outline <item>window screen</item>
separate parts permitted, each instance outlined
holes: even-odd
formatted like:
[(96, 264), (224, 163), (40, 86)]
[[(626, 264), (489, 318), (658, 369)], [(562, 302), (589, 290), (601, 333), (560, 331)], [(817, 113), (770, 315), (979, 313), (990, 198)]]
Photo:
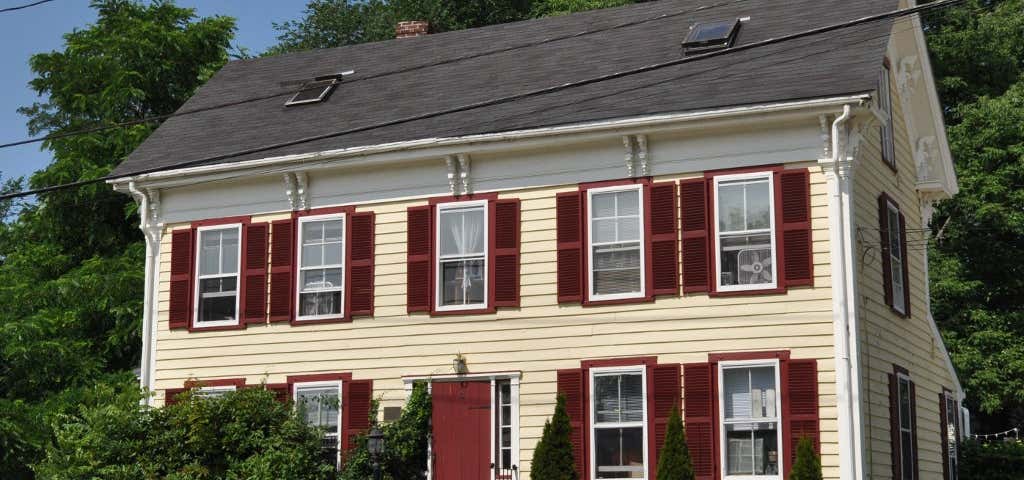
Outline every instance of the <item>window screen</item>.
[(722, 395), (724, 407), (724, 417), (726, 474), (730, 476), (774, 476), (779, 474), (779, 445), (780, 417), (775, 365), (750, 367), (724, 367), (722, 374)]
[(639, 294), (643, 292), (642, 258), (643, 224), (640, 205), (641, 201), (640, 189), (594, 193), (590, 197), (591, 256), (592, 296)]
[(773, 215), (772, 178), (770, 174), (736, 179), (723, 179), (716, 184), (716, 197), (718, 236), (719, 286), (727, 290), (731, 287), (735, 289), (760, 288), (775, 285), (775, 273), (773, 243)]
[(224, 322), (233, 322), (237, 320), (237, 311), (239, 246), (240, 228), (236, 226), (232, 227), (199, 231), (198, 288), (198, 312), (197, 323)]

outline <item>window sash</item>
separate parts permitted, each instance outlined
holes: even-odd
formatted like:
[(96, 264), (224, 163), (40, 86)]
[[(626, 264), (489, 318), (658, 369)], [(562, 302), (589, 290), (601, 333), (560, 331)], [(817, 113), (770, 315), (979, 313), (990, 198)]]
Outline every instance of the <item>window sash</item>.
[(206, 399), (217, 398), (221, 397), (227, 393), (236, 391), (236, 387), (232, 385), (233, 386), (222, 386), (202, 387), (195, 389), (194, 396)]
[[(713, 209), (711, 223), (714, 227), (714, 247), (715, 251), (714, 272), (714, 279), (716, 290), (720, 292), (748, 291), (774, 289), (778, 287), (779, 281), (776, 214), (774, 173), (769, 171), (740, 174), (715, 176), (713, 180)], [(727, 239), (759, 235), (769, 235), (771, 256), (770, 255), (772, 281), (764, 283), (727, 285), (722, 282), (722, 266), (723, 240)], [(722, 184), (733, 185), (746, 185), (766, 182), (768, 189), (768, 199), (769, 227), (760, 229), (736, 230), (724, 230), (720, 228), (720, 192)], [(744, 197), (744, 209), (746, 209), (746, 197)], [(745, 217), (744, 226), (748, 222)]]
[(324, 440), (333, 440), (337, 448), (337, 453), (335, 459), (335, 468), (340, 467), (341, 457), (341, 437), (343, 421), (342, 387), (342, 382), (338, 381), (329, 381), (327, 382), (312, 382), (294, 383), (292, 390), (292, 397), (295, 401), (293, 406), (297, 411), (301, 406), (299, 400), (299, 395), (302, 390), (322, 390), (326, 388), (336, 388), (337, 394), (337, 426), (335, 431), (324, 431)]
[(906, 313), (906, 304), (908, 300), (905, 296), (904, 273), (906, 266), (904, 260), (905, 255), (902, 249), (902, 243), (900, 219), (900, 210), (891, 202), (887, 202), (887, 212), (888, 238), (884, 239), (889, 243), (890, 270), (892, 289), (893, 308), (902, 313)]
[(913, 461), (916, 455), (913, 444), (914, 415), (912, 398), (908, 398), (911, 391), (911, 379), (902, 373), (897, 373), (897, 408), (900, 449), (900, 467), (903, 474), (904, 480), (914, 480)]
[[(620, 186), (597, 188), (587, 190), (587, 250), (588, 260), (587, 264), (588, 292), (589, 300), (594, 301), (640, 298), (646, 296), (646, 235), (648, 227), (645, 220), (645, 201), (643, 185), (627, 185)], [(638, 206), (637, 214), (606, 216), (600, 217), (594, 215), (594, 197), (602, 194), (623, 192), (636, 191)], [(639, 289), (635, 292), (609, 293), (605, 294), (595, 293), (595, 272), (627, 271), (639, 269)], [(610, 241), (598, 242), (594, 240), (594, 225), (596, 220), (626, 219), (637, 218), (639, 225), (637, 240), (618, 240), (618, 225), (616, 224), (616, 241)], [(631, 245), (611, 250), (604, 250), (599, 253), (639, 251), (639, 267), (617, 268), (597, 268), (594, 263), (598, 248), (608, 245)]]
[[(786, 455), (782, 434), (781, 372), (779, 360), (743, 360), (737, 361), (720, 362), (718, 369), (718, 399), (719, 405), (718, 422), (723, 433), (720, 437), (719, 442), (720, 453), (718, 462), (721, 468), (723, 478), (732, 480), (749, 479), (781, 479), (784, 455)], [(775, 424), (777, 453), (776, 462), (779, 474), (757, 475), (744, 474), (740, 475), (727, 475), (729, 449), (728, 448), (728, 436), (724, 434), (726, 425), (747, 424), (753, 423), (764, 424)], [(725, 413), (726, 398), (724, 385), (725, 371), (738, 369), (745, 370), (765, 367), (771, 367), (773, 371), (775, 391), (775, 416), (762, 418), (756, 417), (747, 418), (743, 417), (726, 418)], [(748, 393), (750, 388), (748, 379)]]
[[(649, 465), (648, 439), (648, 421), (647, 401), (648, 397), (646, 371), (644, 367), (631, 366), (627, 367), (609, 367), (591, 368), (589, 377), (590, 391), (596, 393), (596, 379), (602, 376), (639, 375), (641, 388), (641, 402), (642, 420), (629, 422), (597, 422), (597, 394), (591, 395), (589, 411), (590, 422), (589, 435), (591, 445), (596, 445), (597, 430), (613, 430), (623, 428), (641, 428), (641, 443), (643, 463), (639, 466), (609, 467), (602, 467), (600, 471), (609, 473), (618, 472), (640, 472), (642, 476), (629, 478), (646, 479)], [(590, 449), (589, 460), (591, 467), (592, 479), (599, 479), (597, 466), (596, 447)], [(619, 396), (622, 396), (620, 383)]]
[[(347, 260), (346, 254), (347, 218), (346, 214), (334, 214), (300, 217), (298, 224), (298, 238), (297, 242), (298, 258), (295, 281), (296, 288), (295, 297), (295, 321), (321, 320), (337, 318), (345, 315), (345, 264)], [(340, 292), (339, 312), (335, 313), (312, 315), (302, 315), (302, 294), (331, 293)], [(309, 244), (305, 244), (305, 225), (311, 223), (328, 223), (331, 222), (341, 222), (341, 241), (328, 241), (324, 238)], [(305, 287), (303, 280), (303, 274), (307, 272), (314, 272), (319, 270), (323, 272), (326, 277), (326, 270), (340, 270), (340, 280), (339, 285), (330, 287)], [(321, 255), (321, 264), (304, 266), (304, 246), (322, 246)], [(324, 264), (325, 248), (335, 245), (341, 248), (340, 263), (334, 264)]]
[[(196, 231), (196, 246), (194, 254), (195, 281), (192, 287), (194, 296), (193, 305), (193, 324), (198, 327), (207, 327), (230, 326), (238, 325), (240, 317), (239, 293), (242, 280), (242, 266), (243, 230), (241, 224), (230, 224), (205, 227), (199, 227)], [(202, 243), (204, 235), (214, 232), (221, 232), (233, 229), (237, 232), (238, 245), (236, 249), (236, 268), (234, 273), (222, 273), (224, 264), (224, 254), (223, 237), (221, 237), (218, 248), (218, 273), (202, 275), (200, 267), (202, 259)], [(203, 300), (213, 298), (225, 298), (231, 296), (235, 297), (234, 319), (209, 321), (202, 321), (201, 309)], [(235, 290), (231, 291), (204, 293), (200, 292), (202, 280), (218, 279), (235, 278)]]
[[(435, 206), (435, 213), (434, 224), (436, 225), (434, 238), (435, 244), (435, 286), (434, 291), (436, 311), (453, 311), (479, 309), (487, 308), (489, 300), (489, 286), (490, 228), (489, 201), (476, 201), (441, 203)], [(446, 211), (454, 210), (461, 211), (478, 210), (482, 211), (482, 252), (441, 255), (441, 244), (443, 240), (441, 222), (442, 214)], [(443, 266), (447, 263), (467, 262), (465, 261), (482, 261), (482, 279), (483, 287), (482, 302), (445, 305), (444, 300), (445, 286), (443, 277), (444, 271)], [(464, 236), (465, 221), (463, 221), (461, 232)]]

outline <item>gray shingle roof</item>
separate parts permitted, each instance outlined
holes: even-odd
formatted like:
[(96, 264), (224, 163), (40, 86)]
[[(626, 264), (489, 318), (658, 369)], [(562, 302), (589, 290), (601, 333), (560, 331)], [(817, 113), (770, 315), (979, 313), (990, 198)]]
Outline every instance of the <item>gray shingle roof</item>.
[[(727, 0), (696, 12), (709, 0), (666, 0), (623, 7), (405, 39), (230, 62), (181, 108), (190, 110), (283, 92), (281, 83), (354, 69), (326, 102), (286, 108), (284, 96), (168, 119), (113, 172), (117, 175), (174, 166), (211, 157), (492, 99), (679, 58), (682, 40), (693, 22), (746, 17), (735, 44), (748, 43), (896, 9), (897, 0)], [(222, 160), (218, 163), (429, 138), (470, 135), (626, 117), (868, 92), (874, 90), (892, 21), (881, 21), (814, 37), (800, 39), (498, 105)], [(540, 41), (573, 33), (599, 30), (591, 34), (545, 43)], [(376, 75), (441, 62), (445, 64), (380, 76)], [(632, 26), (611, 28), (636, 21)]]

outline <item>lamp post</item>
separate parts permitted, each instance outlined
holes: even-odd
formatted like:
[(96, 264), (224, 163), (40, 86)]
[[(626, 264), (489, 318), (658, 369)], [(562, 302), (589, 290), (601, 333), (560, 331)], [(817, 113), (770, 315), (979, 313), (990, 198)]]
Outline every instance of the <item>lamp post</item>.
[(385, 451), (384, 437), (383, 433), (375, 423), (368, 434), (368, 439), (367, 448), (372, 460), (373, 476), (374, 480), (382, 480), (381, 469), (379, 458)]

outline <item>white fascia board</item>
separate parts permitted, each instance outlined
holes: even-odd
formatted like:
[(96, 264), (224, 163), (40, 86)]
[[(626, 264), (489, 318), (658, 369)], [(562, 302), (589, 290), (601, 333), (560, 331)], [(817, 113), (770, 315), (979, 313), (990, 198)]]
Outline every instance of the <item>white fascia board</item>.
[(231, 176), (246, 170), (275, 168), (274, 173), (304, 169), (313, 166), (330, 166), (342, 163), (349, 165), (377, 165), (395, 162), (437, 157), (449, 154), (492, 150), (506, 150), (535, 147), (534, 142), (560, 142), (588, 135), (627, 134), (647, 133), (653, 130), (670, 130), (678, 128), (703, 127), (715, 122), (763, 123), (766, 115), (790, 115), (816, 117), (821, 113), (835, 113), (835, 108), (852, 103), (862, 103), (870, 98), (870, 92), (852, 95), (726, 108), (720, 109), (607, 120), (569, 125), (455, 137), (432, 138), (275, 157), (255, 160), (181, 168), (108, 180), (115, 190), (124, 191), (129, 180), (148, 187), (161, 187), (185, 185), (200, 180), (216, 180), (218, 175)]

